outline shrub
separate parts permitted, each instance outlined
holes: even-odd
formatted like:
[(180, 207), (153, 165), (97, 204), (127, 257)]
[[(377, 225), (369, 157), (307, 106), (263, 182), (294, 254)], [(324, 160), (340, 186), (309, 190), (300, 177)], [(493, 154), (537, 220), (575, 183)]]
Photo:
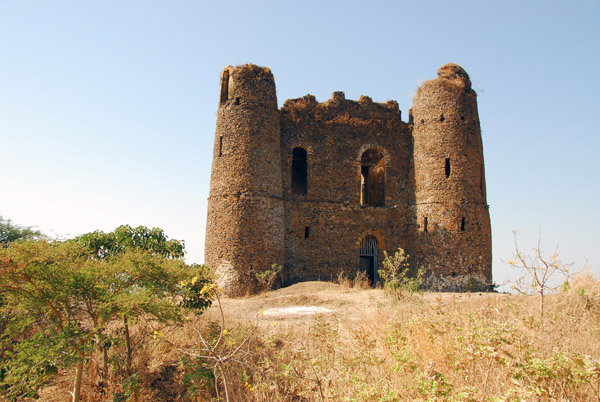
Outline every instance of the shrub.
[(256, 272), (255, 274), (260, 290), (264, 292), (272, 289), (275, 281), (283, 268), (282, 266), (277, 264), (273, 264), (271, 268), (261, 272)]
[(379, 275), (383, 281), (385, 290), (389, 293), (397, 300), (405, 294), (413, 294), (419, 291), (419, 287), (423, 281), (423, 272), (420, 268), (414, 277), (410, 276), (410, 266), (408, 261), (409, 257), (402, 248), (399, 248), (393, 256), (389, 256), (385, 250), (384, 253), (385, 258), (383, 262), (383, 269), (379, 270)]
[(519, 269), (524, 273), (518, 280), (514, 282), (512, 288), (522, 294), (535, 294), (539, 295), (539, 309), (540, 317), (543, 318), (545, 307), (544, 303), (546, 294), (560, 288), (568, 287), (569, 280), (574, 276), (570, 271), (571, 264), (564, 264), (559, 260), (557, 249), (549, 258), (544, 256), (541, 250), (541, 234), (538, 238), (537, 247), (533, 249), (532, 254), (528, 255), (520, 251), (517, 242), (517, 233), (514, 231), (515, 253), (512, 261), (508, 261), (509, 267)]

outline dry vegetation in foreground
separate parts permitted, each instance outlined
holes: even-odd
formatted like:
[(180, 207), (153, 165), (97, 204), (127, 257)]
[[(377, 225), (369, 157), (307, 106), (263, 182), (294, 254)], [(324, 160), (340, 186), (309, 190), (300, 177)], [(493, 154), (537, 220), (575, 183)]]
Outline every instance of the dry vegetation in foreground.
[[(222, 300), (223, 318), (216, 304), (203, 314), (189, 319), (185, 326), (168, 329), (153, 335), (139, 321), (134, 335), (155, 337), (150, 345), (135, 353), (134, 368), (139, 375), (128, 381), (119, 381), (116, 373), (100, 382), (102, 355), (97, 353), (88, 363), (81, 399), (88, 401), (213, 401), (228, 398), (232, 401), (529, 401), (600, 401), (600, 282), (589, 276), (578, 276), (568, 291), (546, 296), (546, 313), (540, 318), (537, 298), (533, 296), (477, 293), (469, 294), (429, 293), (406, 296), (396, 302), (382, 291), (320, 282), (310, 282), (244, 299), (226, 299)], [(44, 401), (63, 401), (68, 399), (73, 380), (71, 371), (63, 373), (39, 394)], [(335, 310), (325, 314), (286, 314), (284, 310), (271, 310), (294, 306), (315, 306)], [(112, 352), (117, 359), (117, 344)]]

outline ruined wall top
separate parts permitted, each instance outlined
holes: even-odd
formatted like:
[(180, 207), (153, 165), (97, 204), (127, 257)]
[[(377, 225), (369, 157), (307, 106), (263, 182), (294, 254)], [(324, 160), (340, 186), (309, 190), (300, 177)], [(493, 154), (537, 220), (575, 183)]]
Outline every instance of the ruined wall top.
[(300, 98), (286, 100), (281, 110), (282, 114), (293, 120), (310, 119), (316, 121), (351, 124), (350, 120), (355, 119), (364, 121), (375, 119), (401, 121), (401, 113), (398, 104), (395, 100), (390, 100), (384, 103), (373, 102), (371, 98), (363, 95), (356, 101), (346, 99), (344, 92), (338, 91), (332, 93), (332, 98), (324, 102), (318, 102), (313, 95), (306, 95)]
[(277, 101), (274, 77), (269, 68), (250, 64), (247, 64), (235, 67), (229, 66), (224, 69), (221, 75), (221, 95), (219, 107), (225, 106), (228, 102), (234, 102), (235, 105), (248, 106), (260, 106), (273, 109), (277, 109)]
[(447, 63), (438, 69), (438, 77), (434, 79), (426, 81), (417, 91), (417, 99), (422, 91), (429, 92), (431, 96), (436, 94), (444, 97), (443, 93), (459, 91), (470, 96), (476, 96), (475, 91), (472, 90), (470, 78), (466, 71), (460, 66), (454, 63)]
[(471, 83), (470, 78), (466, 71), (462, 67), (457, 64), (453, 63), (447, 63), (438, 69), (437, 73), (439, 78), (453, 80), (462, 80), (465, 86), (469, 88), (471, 87)]
[(478, 96), (471, 87), (471, 82), (468, 74), (463, 68), (454, 63), (447, 63), (438, 69), (438, 77), (427, 81), (417, 89), (417, 93), (413, 100), (413, 105), (411, 110), (409, 111), (410, 119), (414, 119), (415, 123), (424, 122), (430, 119), (447, 118), (454, 114), (454, 117), (463, 119), (468, 113), (478, 123), (476, 97)]

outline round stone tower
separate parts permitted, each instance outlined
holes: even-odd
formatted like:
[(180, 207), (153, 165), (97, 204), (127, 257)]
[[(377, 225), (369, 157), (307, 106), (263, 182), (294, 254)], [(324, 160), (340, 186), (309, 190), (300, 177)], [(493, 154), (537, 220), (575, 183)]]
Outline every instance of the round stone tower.
[(491, 283), (491, 231), (486, 192), (482, 140), (477, 107), (476, 94), (472, 88), (468, 74), (458, 65), (449, 62), (438, 70), (438, 78), (425, 82), (417, 91), (412, 108), (414, 151), (414, 172), (415, 176), (417, 233), (414, 260), (426, 273), (436, 272), (436, 276), (463, 278), (475, 277), (486, 283)]
[(206, 232), (205, 263), (216, 272), (217, 282), (228, 295), (236, 296), (251, 292), (256, 284), (255, 273), (268, 269), (275, 263), (283, 265), (284, 253), (284, 222), (280, 152), (280, 117), (277, 105), (275, 82), (270, 69), (249, 64), (241, 66), (224, 68), (221, 77), (221, 88), (214, 147)]

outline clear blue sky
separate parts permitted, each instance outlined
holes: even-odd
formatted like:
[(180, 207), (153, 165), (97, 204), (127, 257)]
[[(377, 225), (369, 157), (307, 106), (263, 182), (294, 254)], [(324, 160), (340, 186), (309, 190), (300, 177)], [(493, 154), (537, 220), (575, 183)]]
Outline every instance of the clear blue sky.
[(366, 94), (376, 101), (397, 100), (406, 119), (418, 83), (435, 77), (438, 67), (449, 61), (465, 67), (478, 91), (494, 249), (494, 278), (502, 283), (510, 269), (502, 261), (512, 258), (512, 230), (518, 230), (522, 249), (534, 247), (541, 226), (542, 248), (551, 254), (558, 243), (561, 259), (582, 266), (587, 258), (591, 271), (600, 274), (600, 1), (328, 1), (229, 1), (225, 2), (125, 0), (0, 0), (0, 214), (16, 222), (67, 237), (99, 229), (109, 231), (121, 224), (159, 226), (171, 237), (187, 241), (188, 262), (202, 262), (206, 211), (221, 68), (249, 62), (270, 67), (275, 75), (279, 102), (312, 93), (322, 102), (341, 89), (350, 100)]

